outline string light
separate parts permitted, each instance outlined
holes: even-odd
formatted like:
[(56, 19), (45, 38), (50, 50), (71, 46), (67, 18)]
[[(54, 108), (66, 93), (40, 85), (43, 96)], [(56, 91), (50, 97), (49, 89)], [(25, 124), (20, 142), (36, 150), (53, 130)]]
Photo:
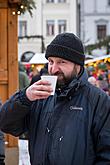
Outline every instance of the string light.
[(108, 58), (108, 62), (110, 62), (110, 58)]
[(94, 67), (98, 66), (96, 65), (98, 64), (94, 63)]
[(19, 7), (22, 9), (25, 7), (22, 5)]
[(33, 63), (31, 66), (33, 69), (35, 67)]
[(107, 61), (107, 58), (106, 58), (101, 61), (104, 63), (108, 62)]
[(21, 1), (14, 3), (16, 2), (11, 1), (9, 2), (10, 8), (16, 8), (16, 11), (12, 12), (12, 15), (16, 15), (17, 13), (17, 15), (24, 14), (27, 10), (32, 17), (32, 10), (35, 9), (36, 9), (35, 0), (30, 0), (32, 1), (26, 0), (19, 0)]
[[(96, 61), (96, 62), (89, 63), (84, 66), (88, 69), (91, 67), (92, 67), (97, 70), (96, 71), (98, 70), (96, 69), (102, 69), (103, 70), (107, 68), (106, 64), (108, 60), (109, 64), (110, 62), (110, 58), (104, 58), (106, 59)], [(99, 76), (99, 73), (96, 74)]]
[(17, 14), (20, 15), (22, 13), (19, 11), (17, 11)]
[(16, 12), (14, 11), (12, 11), (12, 15), (16, 15)]

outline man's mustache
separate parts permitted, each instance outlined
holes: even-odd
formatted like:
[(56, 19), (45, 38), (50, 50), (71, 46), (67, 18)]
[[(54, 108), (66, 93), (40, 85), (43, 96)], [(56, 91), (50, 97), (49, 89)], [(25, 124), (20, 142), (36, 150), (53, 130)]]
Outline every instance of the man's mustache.
[(53, 74), (50, 75), (60, 76), (64, 76), (64, 73), (62, 72), (57, 72)]

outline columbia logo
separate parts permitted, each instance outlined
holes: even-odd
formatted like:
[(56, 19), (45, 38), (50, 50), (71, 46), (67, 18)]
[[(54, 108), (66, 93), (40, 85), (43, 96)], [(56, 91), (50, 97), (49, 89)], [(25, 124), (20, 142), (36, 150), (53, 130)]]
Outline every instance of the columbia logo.
[(70, 110), (77, 110), (82, 111), (83, 109), (83, 107), (70, 106)]

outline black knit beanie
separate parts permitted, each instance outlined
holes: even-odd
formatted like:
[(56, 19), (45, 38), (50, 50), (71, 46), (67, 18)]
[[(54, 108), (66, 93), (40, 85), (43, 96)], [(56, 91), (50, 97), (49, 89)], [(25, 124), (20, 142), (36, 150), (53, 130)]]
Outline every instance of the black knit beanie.
[(84, 48), (82, 43), (80, 39), (72, 33), (61, 33), (60, 35), (59, 33), (47, 47), (46, 53), (45, 56), (48, 60), (48, 57), (59, 57), (69, 61), (73, 62), (82, 66), (84, 66), (85, 55), (84, 54)]

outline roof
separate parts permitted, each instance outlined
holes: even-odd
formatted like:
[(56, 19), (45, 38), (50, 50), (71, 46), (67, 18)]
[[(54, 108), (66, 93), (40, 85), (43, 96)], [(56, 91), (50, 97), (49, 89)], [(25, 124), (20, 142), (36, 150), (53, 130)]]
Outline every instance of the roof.
[(100, 57), (93, 58), (95, 59), (86, 60), (85, 63), (86, 64), (94, 62), (108, 58), (110, 58), (110, 53), (109, 55), (105, 55)]
[(29, 62), (31, 64), (44, 64), (48, 62), (48, 61), (45, 57), (45, 53), (35, 53), (35, 54), (31, 59)]

